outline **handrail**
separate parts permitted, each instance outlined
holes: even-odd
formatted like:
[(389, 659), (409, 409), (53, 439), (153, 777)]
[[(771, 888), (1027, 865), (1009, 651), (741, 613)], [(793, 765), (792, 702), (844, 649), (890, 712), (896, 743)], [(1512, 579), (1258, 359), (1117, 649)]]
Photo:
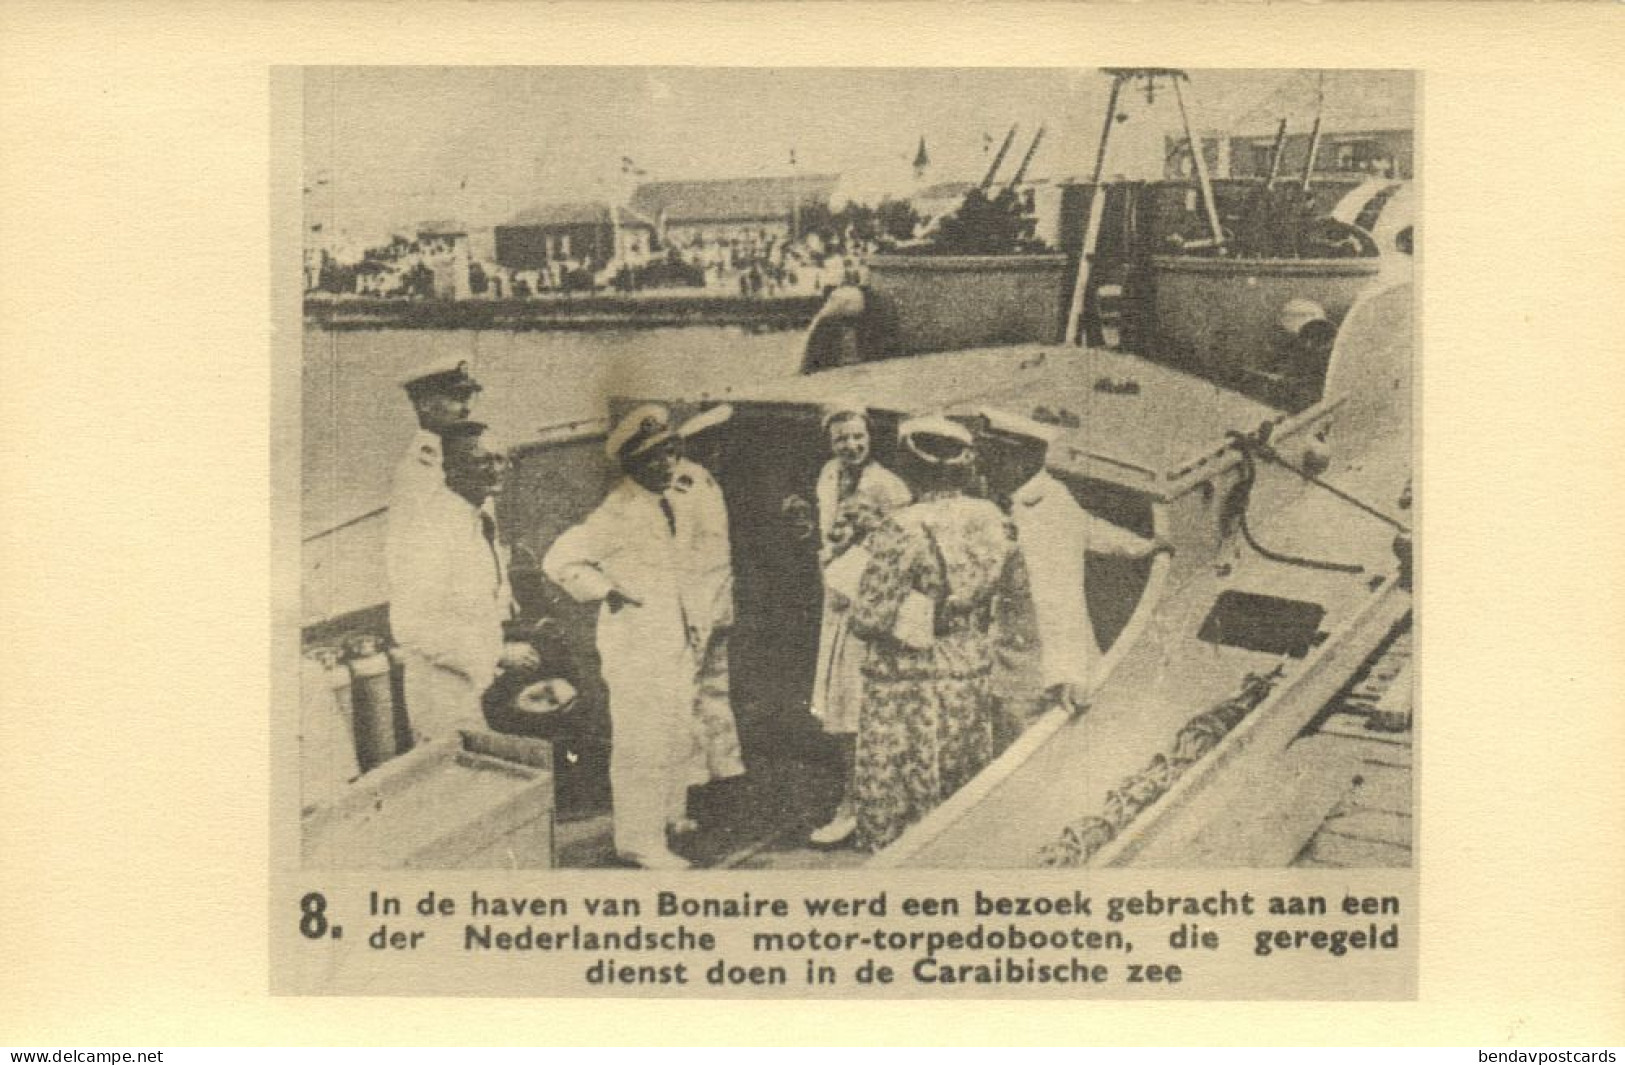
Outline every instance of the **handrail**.
[(322, 538), (386, 513), (390, 507), (383, 505), (315, 533), (303, 537), (302, 542), (308, 544)]

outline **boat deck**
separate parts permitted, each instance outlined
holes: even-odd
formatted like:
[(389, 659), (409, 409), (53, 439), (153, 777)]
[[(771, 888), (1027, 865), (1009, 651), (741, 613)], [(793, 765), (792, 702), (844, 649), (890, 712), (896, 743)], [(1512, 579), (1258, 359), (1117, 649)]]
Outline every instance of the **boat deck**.
[(1066, 466), (1148, 490), (1176, 480), (1194, 460), (1224, 444), (1231, 430), (1249, 431), (1282, 417), (1282, 412), (1201, 378), (1128, 354), (1106, 350), (1028, 344), (879, 361), (841, 369), (837, 396), (828, 373), (785, 378), (710, 397), (749, 402), (820, 405), (844, 398), (874, 409), (909, 413), (971, 411), (987, 405), (1053, 425), (1062, 433), (1051, 451)]
[[(1411, 597), (1394, 581), (1393, 530), (1323, 491), (1306, 488), (1280, 471), (1261, 471), (1277, 492), (1298, 491), (1298, 498), (1256, 524), (1255, 535), (1273, 550), (1307, 558), (1361, 564), (1364, 572), (1349, 574), (1275, 562), (1234, 541), (1208, 566), (1165, 593), (1084, 716), (1039, 734), (1042, 721), (1020, 742), (1028, 745), (1011, 764), (997, 764), (938, 812), (941, 821), (877, 858), (883, 864), (926, 868), (1030, 866), (1067, 825), (1104, 809), (1113, 791), (1163, 753), (1190, 718), (1234, 695), (1247, 676), (1283, 669), (1276, 691), (1221, 747), (1202, 760), (1099, 855), (1096, 863), (1175, 867), (1284, 867), (1294, 862), (1364, 866), (1407, 865), (1410, 853), (1410, 734), (1367, 730), (1374, 683), (1389, 692), (1383, 711), (1402, 718), (1398, 701), (1409, 689), (1408, 646), (1388, 640), (1394, 626), (1408, 624)], [(747, 802), (717, 809), (716, 826), (679, 849), (702, 866), (739, 868), (844, 868), (876, 859), (856, 851), (813, 849), (806, 836), (834, 806), (839, 780), (833, 760), (786, 755), (764, 776), (753, 765)], [(1227, 591), (1271, 596), (1324, 607), (1316, 644), (1303, 657), (1202, 637), (1216, 600)], [(1408, 441), (1394, 438), (1327, 474), (1331, 482), (1393, 512), (1407, 465)], [(1365, 665), (1378, 650), (1389, 656), (1380, 671)]]

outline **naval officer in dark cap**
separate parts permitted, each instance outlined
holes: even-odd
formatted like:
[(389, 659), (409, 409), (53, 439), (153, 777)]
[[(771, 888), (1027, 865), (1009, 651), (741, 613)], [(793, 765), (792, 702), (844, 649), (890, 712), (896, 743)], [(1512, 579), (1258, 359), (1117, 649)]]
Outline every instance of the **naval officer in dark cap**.
[(392, 585), (401, 577), (402, 557), (408, 540), (417, 536), (413, 526), (419, 520), (423, 502), (445, 487), (441, 433), (469, 418), (473, 397), (482, 388), (471, 374), (467, 360), (446, 357), (414, 368), (399, 380), (412, 406), (419, 426), (394, 471), (387, 519), (386, 570)]
[(468, 361), (448, 356), (416, 367), (401, 378), (400, 382), (413, 408), (418, 426), (405, 454), (396, 466), (390, 503), (390, 521), (392, 526), (427, 494), (443, 485), (441, 434), (449, 427), (469, 419), (474, 395), (482, 388), (472, 375)]

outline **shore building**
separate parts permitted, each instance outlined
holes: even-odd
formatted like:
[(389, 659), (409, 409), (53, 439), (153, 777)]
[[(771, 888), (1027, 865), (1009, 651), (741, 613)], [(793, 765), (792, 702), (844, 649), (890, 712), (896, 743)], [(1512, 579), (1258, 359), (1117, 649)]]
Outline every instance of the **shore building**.
[(770, 244), (781, 244), (799, 235), (797, 217), (801, 209), (814, 205), (827, 208), (840, 178), (835, 174), (771, 177), (641, 183), (632, 193), (631, 208), (644, 217), (659, 220), (665, 238), (691, 261), (709, 261), (708, 249), (732, 248), (751, 258)]
[(432, 222), (419, 225), (412, 254), (416, 261), (413, 265), (421, 264), (433, 273), (432, 289), (434, 297), (442, 299), (467, 299), (471, 295), (469, 271), (471, 260), (469, 235), (466, 227), (454, 222)]
[[(1323, 130), (1314, 168), (1315, 176), (1332, 177), (1355, 175), (1409, 179), (1414, 176), (1414, 129), (1363, 127)], [(1274, 128), (1240, 133), (1207, 133), (1200, 136), (1209, 170), (1215, 177), (1264, 178), (1269, 174), (1277, 135)], [(1288, 131), (1282, 146), (1281, 175), (1301, 174), (1308, 155), (1311, 134), (1309, 130)], [(1166, 178), (1186, 179), (1192, 176), (1192, 157), (1181, 137), (1167, 137)]]
[(597, 202), (544, 204), (521, 213), (508, 222), (494, 227), (494, 260), (517, 278), (526, 278), (531, 271), (544, 287), (561, 287), (564, 274), (585, 270), (597, 275), (614, 265), (644, 265), (663, 248), (657, 224), (639, 211)]

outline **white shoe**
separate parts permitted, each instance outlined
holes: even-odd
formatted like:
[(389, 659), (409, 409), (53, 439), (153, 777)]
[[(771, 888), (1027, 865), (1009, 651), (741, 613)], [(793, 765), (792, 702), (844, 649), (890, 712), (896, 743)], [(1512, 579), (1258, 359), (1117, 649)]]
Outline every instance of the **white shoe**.
[(686, 870), (692, 868), (691, 863), (665, 848), (634, 852), (621, 852), (619, 856), (624, 860), (632, 863), (644, 869), (666, 871)]
[(808, 838), (813, 844), (821, 846), (832, 846), (844, 842), (853, 835), (857, 826), (856, 817), (849, 815), (838, 815), (834, 820), (812, 832)]

